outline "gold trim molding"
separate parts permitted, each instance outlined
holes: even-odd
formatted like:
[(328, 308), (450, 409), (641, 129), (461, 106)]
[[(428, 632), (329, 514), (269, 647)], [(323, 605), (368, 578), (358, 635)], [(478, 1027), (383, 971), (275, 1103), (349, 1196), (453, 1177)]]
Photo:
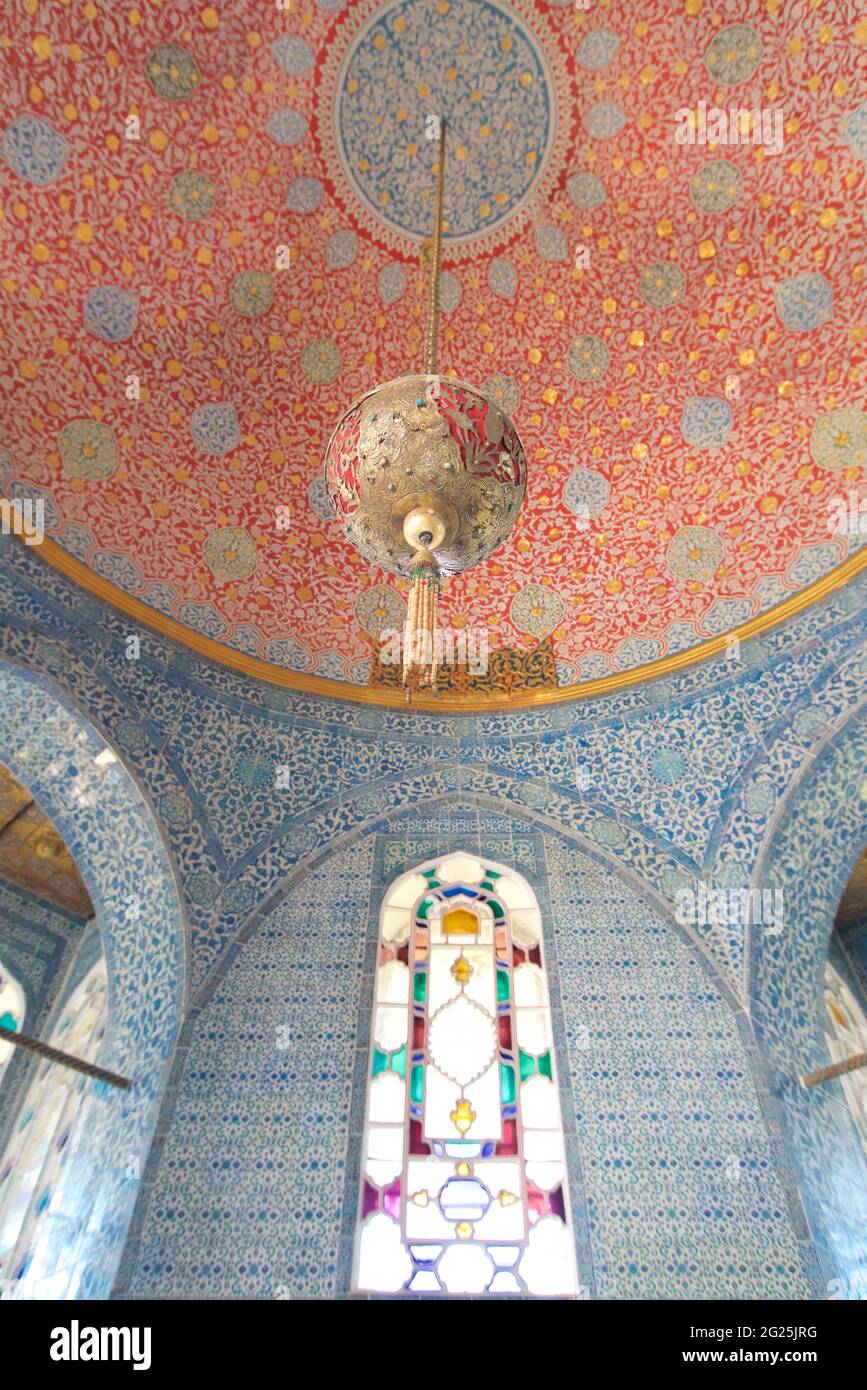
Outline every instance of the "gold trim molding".
[[(867, 545), (839, 565), (780, 604), (718, 636), (682, 651), (633, 669), (554, 690), (525, 691), (499, 696), (494, 694), (436, 697), (416, 695), (410, 708), (455, 713), (510, 710), (565, 703), (618, 691), (681, 670), (724, 651), (732, 636), (744, 641), (774, 628), (839, 589), (867, 567)], [(94, 572), (56, 542), (46, 537), (36, 550), (53, 567), (83, 589), (147, 627), (205, 657), (246, 676), (306, 694), (382, 707), (408, 709), (402, 692), (374, 689), (291, 671), (235, 649), (195, 631), (122, 590)]]

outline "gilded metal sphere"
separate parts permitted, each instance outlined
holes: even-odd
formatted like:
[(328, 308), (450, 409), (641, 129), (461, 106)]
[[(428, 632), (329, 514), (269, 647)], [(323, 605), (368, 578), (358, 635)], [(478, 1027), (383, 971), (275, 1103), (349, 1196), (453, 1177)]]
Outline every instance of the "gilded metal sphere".
[(409, 375), (376, 387), (353, 404), (340, 419), (325, 453), (325, 477), (329, 498), (348, 538), (369, 563), (394, 574), (406, 573), (424, 533), (431, 534), (439, 566), (445, 574), (461, 572), (487, 557), (501, 545), (517, 518), (526, 491), (527, 471), (524, 451), (513, 424), (505, 414), (474, 387), (448, 377)]

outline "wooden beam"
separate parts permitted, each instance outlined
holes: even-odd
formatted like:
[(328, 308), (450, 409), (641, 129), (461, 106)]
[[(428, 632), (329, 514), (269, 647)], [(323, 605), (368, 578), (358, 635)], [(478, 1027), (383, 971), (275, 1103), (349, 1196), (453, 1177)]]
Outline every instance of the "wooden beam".
[(129, 1079), (74, 1056), (23, 1033), (0, 1026), (0, 1039), (13, 1044), (44, 1058), (85, 1074), (94, 1079), (122, 1089), (128, 1088), (131, 1084)]
[(817, 1070), (801, 1077), (801, 1084), (805, 1087), (811, 1087), (867, 1066), (867, 1051), (844, 1060)]

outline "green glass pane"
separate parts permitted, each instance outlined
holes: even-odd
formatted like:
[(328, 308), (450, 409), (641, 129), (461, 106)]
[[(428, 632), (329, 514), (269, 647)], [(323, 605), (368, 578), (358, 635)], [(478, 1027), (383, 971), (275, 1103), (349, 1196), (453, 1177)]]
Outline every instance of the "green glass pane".
[(499, 872), (491, 870), (486, 867), (485, 872), (487, 877), (493, 879), (497, 879), (502, 876)]
[(505, 970), (497, 970), (497, 997), (499, 1002), (508, 1001), (510, 992), (508, 972)]
[(406, 1044), (391, 1054), (391, 1069), (404, 1079), (406, 1075), (407, 1057), (407, 1051)]
[(522, 1051), (519, 1051), (519, 1055), (520, 1077), (522, 1082), (536, 1073), (536, 1064), (535, 1059)]
[(415, 972), (413, 987), (413, 998), (416, 1003), (424, 1003), (426, 999), (426, 989), (427, 977), (425, 969), (420, 969)]
[(503, 908), (496, 899), (489, 899), (489, 904), (495, 919), (501, 919), (505, 916)]
[(411, 1077), (410, 1092), (411, 1098), (415, 1103), (422, 1104), (424, 1093), (424, 1069), (423, 1065), (414, 1065), (411, 1070)]
[(516, 1088), (514, 1068), (510, 1065), (501, 1063), (501, 1098), (504, 1105), (509, 1104), (514, 1102), (516, 1098)]
[(385, 1071), (388, 1067), (389, 1063), (387, 1054), (376, 1047), (373, 1048), (372, 1068), (372, 1075), (375, 1076), (379, 1073)]
[(538, 1059), (538, 1070), (540, 1074), (552, 1080), (552, 1064), (550, 1052), (547, 1052)]
[(430, 879), (428, 885), (429, 889), (438, 889), (441, 885), (439, 881), (434, 879)]
[(425, 898), (419, 906), (416, 916), (421, 920), (426, 921), (432, 904), (431, 899)]
[(429, 879), (435, 876), (436, 871), (434, 867), (423, 871), (423, 876)]
[(494, 891), (494, 884), (487, 880), (483, 880), (481, 884), (481, 888), (487, 891)]

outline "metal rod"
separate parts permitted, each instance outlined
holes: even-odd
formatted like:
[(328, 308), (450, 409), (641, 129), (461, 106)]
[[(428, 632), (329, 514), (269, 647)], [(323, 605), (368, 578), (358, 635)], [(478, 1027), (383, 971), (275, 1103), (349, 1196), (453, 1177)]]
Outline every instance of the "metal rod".
[(28, 1035), (0, 1026), (0, 1039), (21, 1047), (39, 1056), (85, 1074), (97, 1080), (122, 1089), (128, 1088), (131, 1083), (129, 1079), (67, 1053)]
[(867, 1052), (862, 1052), (844, 1060), (827, 1066), (810, 1073), (801, 1078), (802, 1085), (806, 1087), (817, 1085), (840, 1076), (867, 1066)]
[(437, 187), (435, 205), (435, 220), (432, 262), (429, 290), (429, 302), (427, 332), (425, 352), (425, 371), (428, 376), (437, 374), (439, 306), (439, 288), (441, 257), (444, 174), (446, 147), (446, 122), (444, 116), (440, 116), (440, 130)]

